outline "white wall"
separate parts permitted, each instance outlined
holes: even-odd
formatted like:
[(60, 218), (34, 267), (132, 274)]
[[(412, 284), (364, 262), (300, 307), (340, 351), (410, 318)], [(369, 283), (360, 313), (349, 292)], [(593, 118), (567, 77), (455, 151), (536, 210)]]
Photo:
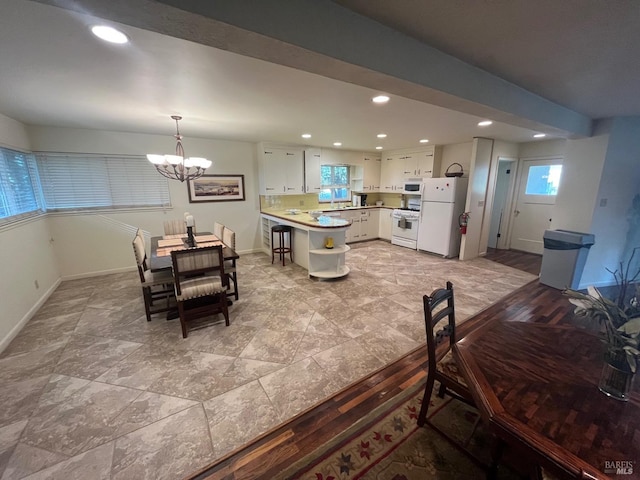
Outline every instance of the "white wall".
[[(454, 163), (458, 163), (462, 165), (465, 177), (469, 177), (472, 154), (473, 142), (466, 142), (464, 143), (447, 145), (443, 146), (441, 162), (441, 172), (436, 172), (438, 177), (443, 177), (448, 166)], [(452, 171), (456, 171), (452, 167)]]
[[(197, 230), (212, 231), (214, 220), (224, 224), (236, 232), (237, 249), (241, 254), (260, 249), (258, 179), (255, 143), (190, 138), (182, 140), (187, 156), (203, 156), (213, 161), (213, 165), (206, 172), (212, 174), (244, 174), (246, 202), (229, 202), (189, 203), (187, 185), (173, 180), (169, 181), (172, 209), (161, 210), (82, 214), (57, 214), (49, 217), (56, 254), (63, 279), (104, 272), (115, 271), (135, 267), (131, 243), (136, 226), (157, 236), (163, 233), (163, 221), (167, 219), (182, 218), (185, 211), (189, 211), (195, 218)], [(170, 135), (164, 136), (90, 130), (43, 127), (30, 127), (29, 134), (34, 151), (119, 154), (171, 153), (175, 148), (175, 141)]]
[[(50, 235), (47, 217), (43, 216), (0, 228), (0, 263), (4, 273), (0, 278), (0, 353), (45, 300), (57, 284), (59, 272), (53, 248), (49, 241)], [(29, 151), (31, 147), (29, 143), (26, 128), (20, 123), (0, 114), (0, 145), (16, 150)], [(36, 279), (39, 287), (35, 286)]]
[(469, 176), (469, 184), (465, 209), (470, 215), (470, 217), (466, 235), (462, 235), (460, 251), (460, 260), (469, 260), (477, 257), (480, 253), (480, 240), (481, 236), (487, 192), (487, 186), (494, 142), (492, 139), (482, 138), (474, 138), (471, 159), (471, 166)]
[[(589, 285), (609, 285), (614, 283), (613, 277), (605, 268), (615, 270), (621, 261), (626, 262), (632, 248), (639, 246), (640, 234), (637, 223), (633, 224), (631, 213), (634, 197), (640, 195), (640, 117), (620, 117), (612, 120), (604, 162), (601, 168), (602, 174), (598, 188), (593, 190), (593, 201), (594, 209), (591, 230), (595, 235), (595, 243), (588, 256), (580, 286), (585, 287)], [(594, 170), (593, 175), (598, 175)]]

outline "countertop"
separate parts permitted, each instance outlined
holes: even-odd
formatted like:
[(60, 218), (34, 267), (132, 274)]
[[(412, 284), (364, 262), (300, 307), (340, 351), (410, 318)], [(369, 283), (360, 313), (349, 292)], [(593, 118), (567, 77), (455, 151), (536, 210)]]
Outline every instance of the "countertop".
[(312, 229), (327, 229), (344, 228), (350, 226), (351, 222), (347, 220), (333, 216), (328, 216), (322, 215), (317, 220), (310, 216), (308, 211), (301, 211), (295, 214), (289, 213), (285, 210), (275, 210), (271, 211), (264, 211), (260, 214), (267, 216), (293, 224), (297, 224)]

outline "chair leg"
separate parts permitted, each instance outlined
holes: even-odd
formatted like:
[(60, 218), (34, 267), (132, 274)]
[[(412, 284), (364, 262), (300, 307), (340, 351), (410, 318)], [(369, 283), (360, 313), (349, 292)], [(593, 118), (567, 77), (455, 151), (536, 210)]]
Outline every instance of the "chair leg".
[(226, 293), (223, 292), (219, 294), (221, 298), (220, 299), (222, 307), (222, 312), (224, 316), (225, 320), (225, 325), (228, 326), (230, 325), (229, 318), (228, 306), (227, 301)]
[(420, 427), (424, 426), (426, 422), (427, 414), (434, 385), (435, 377), (429, 376), (425, 388), (424, 394), (420, 411), (418, 416), (417, 423)]
[(445, 384), (441, 382), (438, 392), (438, 396), (443, 399), (446, 393), (446, 388)]
[(239, 298), (238, 286), (237, 281), (237, 274), (235, 271), (232, 275), (232, 279), (234, 286), (234, 295), (236, 302)]
[(280, 254), (282, 261), (282, 265), (285, 266), (285, 262), (286, 254), (284, 251), (285, 245), (285, 236), (284, 232), (279, 232), (280, 237), (279, 242), (280, 250)]
[(185, 314), (183, 302), (178, 302), (178, 309), (179, 315), (182, 331), (183, 338), (187, 338), (187, 327), (185, 318)]
[(293, 264), (293, 256), (292, 239), (292, 232), (289, 232), (289, 247), (290, 259)]
[(150, 311), (151, 297), (152, 297), (150, 289), (151, 288), (145, 287), (142, 288), (144, 302), (146, 317), (148, 322), (151, 321), (151, 315)]
[(505, 443), (500, 438), (494, 437), (491, 448), (491, 462), (488, 468), (486, 476), (487, 480), (492, 480), (496, 479), (497, 475), (498, 466), (504, 451)]

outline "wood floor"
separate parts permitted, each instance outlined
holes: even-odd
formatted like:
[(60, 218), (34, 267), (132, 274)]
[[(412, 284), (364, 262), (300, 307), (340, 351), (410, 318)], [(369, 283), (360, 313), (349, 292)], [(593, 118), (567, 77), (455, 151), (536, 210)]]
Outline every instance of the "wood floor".
[(535, 275), (539, 275), (541, 268), (542, 260), (542, 256), (534, 254), (512, 250), (507, 250), (488, 248), (485, 258), (517, 269), (522, 270)]
[[(339, 393), (333, 397), (259, 438), (252, 444), (220, 460), (215, 464), (195, 474), (192, 478), (209, 480), (274, 479), (287, 466), (308, 454), (354, 423), (365, 414), (410, 387), (426, 379), (426, 345)], [(515, 291), (511, 296), (505, 298), (463, 323), (457, 331), (460, 338), (488, 319), (499, 316), (512, 320), (551, 323), (571, 323), (573, 315), (571, 306), (559, 291), (540, 284), (536, 280)], [(486, 257), (504, 263), (534, 273), (539, 273), (540, 257), (535, 255), (501, 251)]]

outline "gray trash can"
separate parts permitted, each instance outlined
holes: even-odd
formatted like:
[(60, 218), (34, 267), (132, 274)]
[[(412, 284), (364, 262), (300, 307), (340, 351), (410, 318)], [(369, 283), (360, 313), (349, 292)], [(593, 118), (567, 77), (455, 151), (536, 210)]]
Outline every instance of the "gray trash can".
[(593, 234), (563, 230), (546, 230), (543, 237), (544, 249), (539, 282), (558, 289), (570, 288), (577, 290), (586, 261), (589, 249), (594, 244), (595, 238)]

